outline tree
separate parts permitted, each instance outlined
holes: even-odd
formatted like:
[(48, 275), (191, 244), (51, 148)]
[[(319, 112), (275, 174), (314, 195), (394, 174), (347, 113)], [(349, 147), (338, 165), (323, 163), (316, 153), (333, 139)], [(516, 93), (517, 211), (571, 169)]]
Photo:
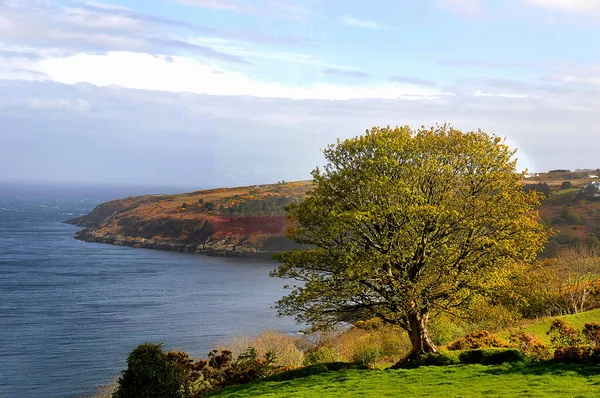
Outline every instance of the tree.
[(564, 181), (561, 185), (560, 190), (569, 189), (573, 188), (572, 183), (569, 181)]
[(600, 249), (591, 247), (581, 246), (574, 248), (567, 248), (558, 252), (556, 258), (547, 261), (543, 271), (544, 279), (542, 283), (545, 299), (553, 308), (555, 314), (574, 314), (587, 310), (588, 301), (595, 291), (600, 290)]
[(432, 317), (468, 304), (470, 297), (485, 288), (484, 279), (498, 268), (516, 261), (533, 261), (548, 236), (534, 208), (542, 197), (537, 191), (525, 192), (519, 182), (523, 175), (517, 173), (514, 152), (499, 138), (480, 131), (464, 133), (447, 125), (413, 131), (409, 127), (391, 128), (374, 128), (363, 135), (328, 146), (323, 152), (327, 161), (323, 171), (316, 169), (312, 172), (314, 187), (301, 204), (292, 204), (288, 209), (292, 224), (288, 230), (288, 237), (309, 248), (282, 253), (275, 256), (281, 264), (271, 275), (304, 282), (276, 303), (281, 315), (295, 315), (297, 320), (319, 328), (338, 323), (350, 323), (375, 317), (406, 329), (413, 345), (407, 360), (437, 350), (428, 333), (427, 324)]
[(141, 398), (149, 397), (158, 398), (178, 398), (183, 396), (185, 391), (185, 377), (181, 369), (170, 361), (166, 354), (163, 352), (160, 344), (144, 343), (135, 348), (129, 355), (127, 360), (128, 368), (124, 371), (118, 381), (119, 386), (116, 392), (113, 396), (117, 398), (126, 398), (130, 397)]

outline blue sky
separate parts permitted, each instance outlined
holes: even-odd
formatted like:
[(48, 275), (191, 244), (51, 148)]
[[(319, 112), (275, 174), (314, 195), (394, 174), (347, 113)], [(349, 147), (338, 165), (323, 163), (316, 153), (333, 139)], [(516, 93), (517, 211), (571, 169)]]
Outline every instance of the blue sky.
[(554, 168), (600, 168), (597, 152), (600, 145), (600, 57), (597, 40), (600, 35), (600, 0), (374, 0), (370, 1), (312, 0), (128, 0), (83, 1), (5, 0), (0, 5), (0, 180), (175, 185), (194, 187), (239, 185), (309, 178), (309, 171), (323, 162), (319, 149), (339, 138), (354, 136), (375, 125), (431, 125), (447, 121), (464, 130), (481, 129), (507, 138), (508, 144), (517, 147), (521, 165), (537, 172)]

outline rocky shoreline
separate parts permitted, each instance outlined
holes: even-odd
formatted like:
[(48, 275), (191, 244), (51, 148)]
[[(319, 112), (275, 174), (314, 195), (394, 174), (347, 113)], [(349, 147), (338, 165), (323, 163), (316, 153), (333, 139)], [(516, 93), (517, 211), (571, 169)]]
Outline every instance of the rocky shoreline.
[(251, 246), (236, 245), (223, 241), (214, 240), (199, 244), (184, 243), (154, 239), (150, 239), (113, 234), (109, 234), (86, 228), (79, 231), (74, 234), (74, 239), (87, 242), (96, 243), (100, 243), (137, 248), (143, 248), (166, 251), (171, 251), (200, 254), (218, 257), (242, 257), (265, 258), (271, 258), (278, 251), (263, 251)]

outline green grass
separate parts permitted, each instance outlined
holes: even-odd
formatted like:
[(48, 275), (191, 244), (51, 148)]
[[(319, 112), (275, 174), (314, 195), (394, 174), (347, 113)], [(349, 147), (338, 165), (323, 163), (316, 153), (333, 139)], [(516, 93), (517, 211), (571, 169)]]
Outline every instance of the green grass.
[[(569, 315), (558, 317), (564, 319), (569, 324), (580, 330), (582, 329), (585, 323), (592, 322), (600, 322), (600, 309), (584, 312), (579, 314)], [(536, 334), (538, 338), (544, 341), (545, 343), (550, 344), (549, 336), (545, 334), (549, 329), (554, 318), (546, 318), (536, 322), (534, 322), (522, 328), (527, 333), (531, 333)], [(510, 332), (507, 332), (498, 334), (503, 340), (508, 340)]]
[(558, 190), (560, 191), (556, 191), (556, 194), (561, 195), (567, 194), (568, 193), (581, 191), (582, 188), (580, 187), (573, 187), (573, 188)]
[(600, 396), (600, 365), (588, 366), (568, 364), (534, 364), (521, 363), (519, 364), (493, 366), (473, 365), (457, 365), (442, 367), (425, 367), (409, 370), (390, 370), (382, 371), (352, 370), (332, 371), (307, 377), (280, 382), (257, 382), (243, 386), (230, 387), (210, 396), (221, 397), (393, 397), (588, 397)]

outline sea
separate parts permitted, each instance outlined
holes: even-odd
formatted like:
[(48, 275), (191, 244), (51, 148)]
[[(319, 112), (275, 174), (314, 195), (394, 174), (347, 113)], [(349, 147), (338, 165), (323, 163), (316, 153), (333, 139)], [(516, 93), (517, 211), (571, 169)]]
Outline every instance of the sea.
[(77, 241), (72, 236), (79, 228), (62, 222), (90, 211), (99, 203), (116, 198), (149, 193), (168, 193), (160, 188), (18, 184), (0, 183), (0, 397), (83, 397), (93, 395), (98, 387), (109, 383), (125, 369), (127, 355), (139, 344), (146, 342), (162, 343), (165, 350), (176, 349), (188, 352), (193, 357), (205, 357), (216, 344), (238, 335), (255, 334), (268, 329), (294, 335), (302, 328), (293, 319), (277, 317), (273, 304), (285, 294), (284, 281), (269, 277), (269, 272), (277, 266), (277, 262), (267, 259), (227, 258), (115, 246)]

